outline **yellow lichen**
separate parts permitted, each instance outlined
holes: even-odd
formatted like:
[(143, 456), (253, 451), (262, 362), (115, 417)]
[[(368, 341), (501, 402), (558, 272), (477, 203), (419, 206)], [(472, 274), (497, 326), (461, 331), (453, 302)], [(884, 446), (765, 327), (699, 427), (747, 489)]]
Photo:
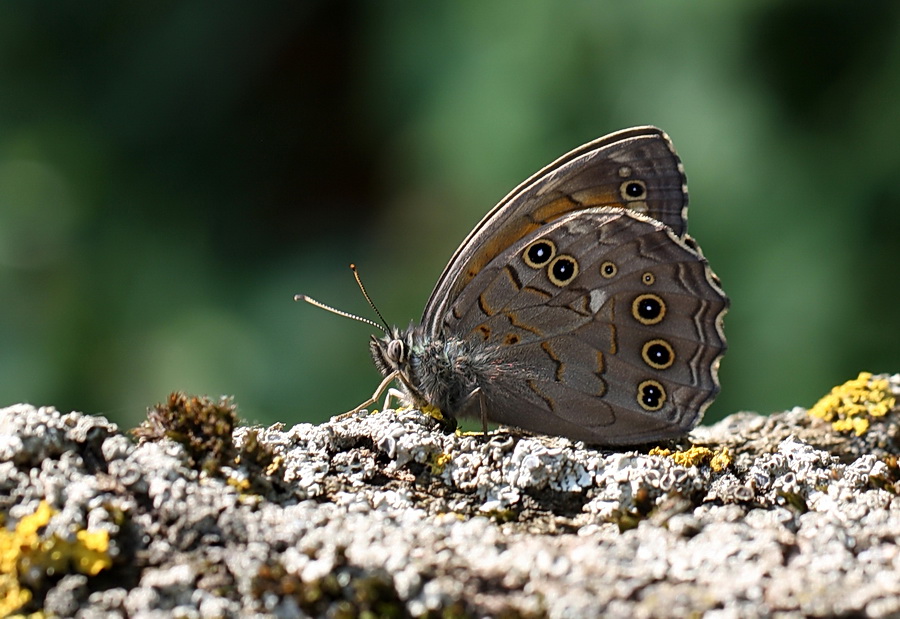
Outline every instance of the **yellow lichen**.
[(109, 532), (105, 530), (90, 531), (86, 530), (76, 532), (76, 543), (72, 545), (72, 555), (78, 572), (91, 576), (97, 575), (101, 571), (111, 567), (112, 561), (108, 553), (109, 549)]
[(682, 466), (698, 466), (707, 462), (714, 471), (719, 472), (731, 465), (732, 457), (727, 447), (714, 451), (706, 447), (697, 446), (693, 446), (686, 450), (673, 452), (672, 450), (656, 447), (650, 450), (648, 455), (655, 455), (669, 457), (673, 459), (676, 463)]
[(829, 393), (818, 401), (808, 412), (812, 416), (820, 418), (831, 423), (834, 430), (840, 432), (852, 432), (859, 436), (863, 434), (869, 429), (872, 419), (885, 416), (896, 406), (896, 398), (891, 392), (887, 378), (883, 376), (874, 377), (870, 372), (861, 372), (858, 377), (832, 389)]
[(715, 452), (710, 460), (710, 466), (714, 472), (720, 472), (727, 468), (732, 463), (733, 459), (732, 455), (728, 449), (729, 448), (723, 446), (723, 447)]
[(0, 528), (0, 616), (6, 616), (31, 601), (32, 594), (30, 590), (21, 586), (18, 577), (18, 567), (21, 560), (28, 554), (36, 551), (39, 547), (39, 540), (38, 531), (48, 523), (53, 514), (52, 509), (46, 502), (42, 502), (33, 514), (23, 517), (12, 532)]
[(50, 521), (55, 512), (46, 501), (42, 501), (35, 512), (22, 518), (12, 531), (0, 527), (0, 616), (6, 617), (32, 600), (32, 591), (23, 585), (19, 576), (25, 572), (35, 570), (47, 575), (60, 574), (70, 569), (92, 577), (113, 564), (109, 552), (109, 534), (106, 530), (95, 531), (81, 530), (76, 532), (74, 542), (64, 539), (55, 534), (42, 538), (42, 531)]
[(424, 414), (438, 421), (443, 421), (445, 418), (440, 409), (432, 405), (427, 404), (421, 407), (417, 407), (411, 404), (406, 404), (393, 409), (398, 412), (404, 412), (412, 410), (418, 410)]
[(226, 481), (227, 484), (233, 487), (240, 492), (246, 492), (250, 490), (252, 486), (250, 480), (245, 477), (241, 477), (229, 476)]
[(429, 417), (434, 419), (439, 422), (447, 422), (448, 418), (444, 416), (440, 409), (432, 405), (427, 404), (419, 407), (412, 405), (406, 405), (400, 406), (394, 409), (397, 412), (404, 412), (412, 410), (417, 410)]
[(446, 453), (440, 453), (434, 455), (430, 458), (429, 467), (433, 475), (440, 475), (443, 471), (445, 467), (452, 459), (450, 455)]
[(284, 457), (279, 455), (274, 457), (272, 461), (264, 470), (265, 474), (271, 476), (275, 475), (278, 471), (284, 464)]

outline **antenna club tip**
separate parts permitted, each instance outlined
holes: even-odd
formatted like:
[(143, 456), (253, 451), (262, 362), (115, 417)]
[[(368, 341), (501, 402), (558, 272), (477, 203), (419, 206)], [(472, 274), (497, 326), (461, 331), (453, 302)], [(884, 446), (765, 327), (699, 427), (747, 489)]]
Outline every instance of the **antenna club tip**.
[(293, 295), (293, 300), (296, 301), (301, 301), (306, 300), (306, 295), (300, 294), (297, 294)]
[(356, 272), (357, 270), (355, 263), (350, 263), (349, 267), (352, 271)]

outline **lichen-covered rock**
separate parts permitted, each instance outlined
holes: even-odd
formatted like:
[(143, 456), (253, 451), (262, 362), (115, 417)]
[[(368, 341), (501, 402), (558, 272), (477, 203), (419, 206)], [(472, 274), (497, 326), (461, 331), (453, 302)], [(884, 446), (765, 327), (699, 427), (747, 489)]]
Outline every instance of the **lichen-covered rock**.
[[(0, 560), (0, 614), (41, 610), (57, 616), (105, 617), (342, 616), (581, 616), (664, 617), (684, 615), (731, 616), (900, 615), (900, 500), (897, 496), (897, 410), (867, 416), (868, 423), (833, 425), (836, 418), (799, 409), (767, 417), (741, 413), (675, 442), (624, 451), (599, 450), (567, 439), (495, 431), (487, 436), (443, 434), (433, 419), (414, 411), (362, 413), (323, 424), (234, 429), (230, 402), (179, 397), (156, 409), (137, 445), (105, 419), (18, 404), (0, 411)], [(883, 377), (892, 394), (896, 394), (900, 379)], [(204, 423), (190, 424), (191, 411), (202, 411)]]

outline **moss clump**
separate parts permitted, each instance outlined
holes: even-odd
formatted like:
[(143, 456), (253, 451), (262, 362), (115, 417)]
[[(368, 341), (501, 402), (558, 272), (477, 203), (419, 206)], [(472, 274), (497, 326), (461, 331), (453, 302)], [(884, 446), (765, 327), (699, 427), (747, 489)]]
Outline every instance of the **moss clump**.
[(147, 420), (132, 432), (141, 443), (149, 441), (155, 442), (166, 438), (182, 444), (186, 449), (192, 467), (214, 474), (218, 473), (222, 465), (234, 463), (237, 452), (233, 439), (233, 432), (238, 424), (236, 407), (230, 398), (222, 397), (215, 401), (206, 397), (190, 396), (177, 392), (169, 395), (167, 401), (148, 409)]
[(858, 377), (834, 388), (809, 409), (808, 414), (831, 423), (833, 430), (845, 433), (853, 432), (859, 437), (867, 432), (872, 420), (886, 416), (896, 405), (896, 397), (892, 394), (887, 376), (875, 376), (867, 372), (861, 372)]
[(608, 516), (607, 521), (611, 522), (617, 525), (620, 533), (633, 529), (639, 526), (640, 522), (647, 518), (655, 508), (656, 504), (654, 497), (654, 493), (646, 486), (640, 486), (634, 492), (632, 497), (634, 508), (628, 508), (623, 504), (620, 508), (616, 509)]
[(330, 573), (320, 578), (304, 581), (296, 574), (289, 572), (279, 562), (263, 566), (253, 581), (253, 594), (258, 600), (273, 595), (279, 598), (291, 598), (307, 615), (323, 617), (373, 617), (397, 618), (409, 616), (389, 575), (379, 571), (366, 571), (361, 568), (349, 565), (343, 555), (338, 555), (338, 564)]
[[(170, 394), (166, 402), (148, 409), (147, 420), (131, 432), (142, 442), (170, 439), (184, 445), (191, 467), (219, 477), (223, 467), (242, 466), (257, 476), (272, 476), (280, 469), (281, 459), (267, 446), (259, 443), (257, 430), (250, 430), (240, 448), (235, 444), (233, 435), (240, 422), (235, 405), (230, 397), (221, 397), (217, 400), (199, 396), (190, 396), (178, 392)], [(235, 485), (242, 490), (250, 490), (253, 486), (254, 475), (249, 479), (237, 479)]]
[(112, 566), (109, 532), (105, 530), (80, 530), (75, 532), (74, 540), (64, 539), (55, 534), (47, 536), (42, 532), (56, 513), (46, 501), (42, 501), (34, 513), (22, 518), (12, 531), (0, 527), (0, 616), (6, 617), (31, 602), (36, 591), (46, 588), (49, 579), (73, 572), (94, 576)]

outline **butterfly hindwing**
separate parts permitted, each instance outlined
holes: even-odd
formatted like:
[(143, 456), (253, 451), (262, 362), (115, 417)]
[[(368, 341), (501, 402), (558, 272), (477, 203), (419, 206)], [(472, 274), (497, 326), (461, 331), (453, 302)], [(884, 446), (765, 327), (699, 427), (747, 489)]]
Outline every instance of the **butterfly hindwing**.
[(495, 380), (485, 387), (489, 419), (546, 433), (559, 433), (560, 423), (571, 427), (564, 435), (607, 443), (635, 443), (649, 438), (676, 435), (693, 426), (718, 392), (717, 367), (725, 346), (721, 320), (729, 303), (703, 257), (663, 224), (624, 209), (600, 207), (571, 213), (522, 237), (486, 265), (449, 305), (440, 330), (489, 347), (498, 367)]

